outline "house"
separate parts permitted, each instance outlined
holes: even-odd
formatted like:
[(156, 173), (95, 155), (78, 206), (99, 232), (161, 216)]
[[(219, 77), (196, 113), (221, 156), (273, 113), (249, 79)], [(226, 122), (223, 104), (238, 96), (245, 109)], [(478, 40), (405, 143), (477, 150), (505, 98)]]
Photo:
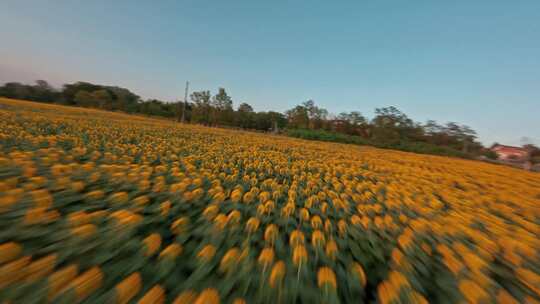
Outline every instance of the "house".
[(508, 161), (525, 161), (527, 158), (528, 154), (528, 150), (524, 148), (504, 145), (496, 144), (495, 144), (489, 149), (492, 151), (497, 154), (499, 160)]

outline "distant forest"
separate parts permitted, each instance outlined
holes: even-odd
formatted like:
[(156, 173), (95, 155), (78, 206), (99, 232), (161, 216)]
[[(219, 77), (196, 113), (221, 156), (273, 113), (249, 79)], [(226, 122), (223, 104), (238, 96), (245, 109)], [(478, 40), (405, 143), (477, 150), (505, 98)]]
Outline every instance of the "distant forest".
[(317, 106), (314, 101), (308, 100), (282, 113), (270, 111), (255, 111), (251, 105), (244, 102), (234, 108), (233, 101), (224, 88), (219, 88), (215, 96), (209, 91), (198, 91), (191, 94), (190, 99), (185, 105), (185, 114), (183, 102), (167, 102), (155, 99), (144, 99), (125, 88), (81, 82), (66, 84), (60, 89), (54, 88), (46, 80), (38, 80), (32, 85), (10, 82), (0, 86), (0, 96), (10, 98), (91, 108), (164, 117), (179, 120), (184, 117), (185, 122), (213, 126), (236, 128), (269, 132), (279, 132), (290, 136), (309, 139), (368, 145), (384, 148), (389, 148), (413, 152), (471, 158), (483, 155), (492, 158), (496, 157), (493, 153), (486, 149), (476, 140), (477, 134), (470, 127), (453, 122), (440, 124), (432, 120), (422, 123), (416, 122), (394, 106), (375, 109), (375, 115), (371, 120), (358, 111), (345, 112), (335, 115), (330, 114), (326, 109)]

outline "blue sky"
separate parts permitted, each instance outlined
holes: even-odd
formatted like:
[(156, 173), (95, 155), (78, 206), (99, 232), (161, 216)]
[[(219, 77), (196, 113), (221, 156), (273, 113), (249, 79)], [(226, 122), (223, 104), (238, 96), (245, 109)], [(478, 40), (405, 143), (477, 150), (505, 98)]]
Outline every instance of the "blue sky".
[(508, 144), (520, 144), (523, 135), (540, 145), (540, 4), (539, 0), (505, 1), (370, 1), (366, 0), (346, 1), (18, 1), (8, 0), (3, 2), (0, 15), (0, 82), (46, 79), (56, 85), (79, 80), (124, 86), (146, 98), (153, 97), (171, 101), (183, 98), (184, 82), (189, 79), (193, 90), (226, 88), (237, 104), (248, 101), (257, 110), (285, 110), (309, 98), (334, 113), (356, 109), (371, 118), (374, 108), (395, 105), (416, 120), (455, 121), (472, 126), (486, 145), (496, 141)]

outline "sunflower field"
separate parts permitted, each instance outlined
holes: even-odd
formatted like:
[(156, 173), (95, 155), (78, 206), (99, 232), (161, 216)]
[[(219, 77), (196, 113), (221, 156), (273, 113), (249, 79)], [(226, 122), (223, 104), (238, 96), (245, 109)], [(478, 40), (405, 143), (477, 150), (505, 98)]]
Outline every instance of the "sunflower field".
[(0, 99), (0, 303), (11, 303), (427, 303), (540, 303), (540, 174), (478, 162), (349, 145), (306, 141), (279, 136), (178, 124), (170, 121), (96, 110)]

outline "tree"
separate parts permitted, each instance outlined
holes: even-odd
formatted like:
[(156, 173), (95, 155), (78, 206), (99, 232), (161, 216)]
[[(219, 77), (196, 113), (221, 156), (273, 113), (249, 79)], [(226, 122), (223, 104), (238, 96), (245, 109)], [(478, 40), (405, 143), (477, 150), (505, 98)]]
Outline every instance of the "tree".
[(135, 105), (139, 102), (140, 98), (139, 96), (133, 93), (129, 90), (124, 88), (112, 86), (103, 86), (103, 89), (107, 90), (111, 97), (111, 108), (115, 110), (126, 111), (133, 109)]
[(321, 129), (328, 116), (328, 112), (326, 109), (317, 107), (314, 102), (313, 100), (309, 100), (305, 102), (301, 105), (306, 109), (308, 116), (308, 127), (311, 129)]
[(44, 80), (37, 80), (35, 85), (31, 87), (32, 95), (27, 99), (43, 102), (52, 102), (56, 101), (60, 97), (58, 92), (51, 86), (50, 86), (48, 82)]
[(272, 123), (272, 131), (275, 133), (279, 132), (279, 130), (284, 128), (287, 124), (287, 120), (285, 116), (281, 113), (273, 111), (268, 111), (267, 114), (269, 118)]
[(48, 83), (46, 80), (36, 80), (36, 87), (44, 91), (52, 91), (53, 89)]
[(233, 109), (232, 105), (233, 105), (232, 99), (226, 92), (224, 88), (219, 88), (218, 92), (212, 99), (211, 120), (214, 124), (227, 125), (232, 124), (233, 118)]
[(425, 133), (428, 135), (432, 136), (442, 132), (444, 129), (444, 127), (438, 124), (436, 121), (432, 120), (428, 120), (424, 126)]
[(145, 101), (140, 102), (139, 108), (141, 113), (144, 114), (154, 116), (170, 117), (174, 117), (176, 112), (176, 108), (174, 103), (169, 103), (155, 99), (150, 99)]
[(85, 90), (79, 90), (75, 95), (73, 99), (74, 103), (78, 106), (85, 107), (91, 107), (96, 106), (97, 103), (93, 94)]
[(24, 99), (30, 99), (28, 98), (31, 94), (31, 91), (30, 86), (25, 85), (17, 82), (7, 82), (3, 87), (1, 91), (2, 91), (2, 96), (9, 97), (7, 98)]
[(95, 104), (94, 106), (98, 107), (101, 109), (111, 110), (113, 109), (112, 104), (112, 97), (107, 90), (103, 89), (95, 91), (92, 94), (94, 98)]
[(194, 92), (189, 96), (193, 102), (192, 121), (196, 123), (201, 123), (205, 125), (210, 125), (210, 115), (212, 107), (210, 101), (211, 98), (210, 91), (200, 91), (198, 92)]
[(460, 137), (463, 145), (462, 150), (463, 152), (468, 153), (470, 145), (472, 144), (477, 137), (477, 133), (473, 129), (466, 125), (462, 125), (461, 128), (460, 133)]
[(288, 126), (292, 128), (319, 129), (323, 127), (328, 115), (328, 111), (326, 109), (317, 107), (313, 100), (309, 100), (285, 112), (288, 120)]
[(86, 82), (76, 82), (76, 83), (64, 85), (62, 92), (63, 101), (67, 104), (75, 104), (75, 95), (82, 90), (92, 93), (103, 90), (107, 91), (108, 97), (102, 92), (98, 93), (99, 98), (104, 98), (106, 103), (96, 103), (96, 107), (99, 104), (99, 107), (109, 110), (117, 110), (129, 112), (133, 112), (136, 110), (138, 102), (140, 101), (140, 97), (129, 90), (122, 87), (98, 85)]
[(373, 122), (377, 127), (404, 128), (413, 127), (413, 121), (405, 114), (395, 107), (390, 105), (390, 107), (380, 108), (376, 108), (375, 111), (376, 116), (374, 117)]
[(530, 144), (531, 140), (526, 140), (527, 144), (523, 145), (523, 147), (527, 152), (527, 160), (529, 161), (533, 164), (540, 163), (540, 148), (537, 146), (531, 143)]
[(286, 115), (288, 120), (288, 126), (292, 128), (296, 128), (305, 129), (309, 128), (309, 115), (308, 110), (305, 106), (301, 105), (298, 105), (292, 109), (286, 111)]
[(460, 125), (454, 122), (448, 122), (444, 128), (445, 132), (455, 143), (455, 148), (464, 150), (462, 152), (468, 152), (469, 146), (473, 143), (476, 138), (476, 132), (468, 126), (464, 125)]
[(253, 128), (254, 120), (254, 111), (251, 105), (250, 105), (246, 103), (241, 103), (239, 106), (235, 116), (235, 122), (236, 126), (238, 126), (242, 128)]
[(373, 136), (375, 140), (385, 144), (396, 144), (414, 133), (415, 126), (414, 122), (398, 109), (393, 106), (382, 108), (376, 108), (375, 111), (376, 116), (372, 119), (373, 129)]
[(75, 82), (77, 83), (69, 84), (65, 84), (62, 91), (63, 99), (63, 101), (67, 104), (72, 104), (72, 105), (76, 104), (75, 97), (78, 92), (82, 90), (91, 93), (102, 88), (101, 86), (93, 84), (86, 82)]
[(366, 137), (367, 135), (368, 126), (366, 118), (358, 111), (353, 111), (348, 113), (344, 112), (340, 113), (337, 118), (339, 124), (335, 128), (336, 131), (348, 134), (355, 135), (360, 135)]
[(259, 112), (253, 113), (253, 128), (258, 130), (278, 132), (278, 131), (286, 126), (287, 122), (287, 118), (281, 113), (270, 111), (268, 112)]
[(252, 106), (246, 103), (241, 103), (238, 108), (238, 112), (249, 113), (255, 112), (254, 111), (252, 107)]

